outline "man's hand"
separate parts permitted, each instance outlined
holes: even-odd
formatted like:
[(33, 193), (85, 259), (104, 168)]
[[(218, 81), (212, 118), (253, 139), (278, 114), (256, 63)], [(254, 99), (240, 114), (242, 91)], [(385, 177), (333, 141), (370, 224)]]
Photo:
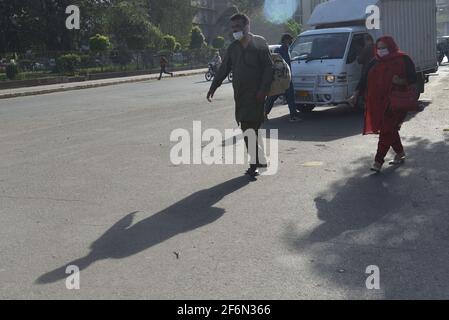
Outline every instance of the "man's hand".
[(264, 102), (266, 98), (266, 96), (267, 96), (265, 92), (259, 91), (256, 96), (256, 100), (259, 102)]
[(213, 90), (209, 90), (209, 92), (207, 94), (207, 100), (210, 102), (212, 102), (212, 98), (213, 98), (215, 92)]

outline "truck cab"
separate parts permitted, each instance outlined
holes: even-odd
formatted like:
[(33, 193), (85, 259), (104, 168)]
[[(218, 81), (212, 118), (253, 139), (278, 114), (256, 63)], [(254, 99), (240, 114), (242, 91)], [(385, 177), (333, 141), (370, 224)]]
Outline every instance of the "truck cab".
[(359, 26), (350, 27), (319, 29), (307, 31), (301, 34), (291, 46), (293, 84), (295, 89), (295, 101), (304, 110), (312, 110), (315, 106), (330, 105), (336, 105), (345, 103), (354, 91), (360, 79), (362, 66), (357, 62), (357, 58), (364, 46), (364, 36), (367, 32), (366, 28)]
[[(369, 33), (374, 40), (385, 34), (392, 35), (399, 47), (411, 57), (415, 64), (417, 77), (416, 86), (418, 93), (423, 93), (429, 78), (438, 68), (436, 45), (436, 30), (435, 0), (334, 0), (321, 3), (314, 10), (306, 25), (315, 28), (300, 34), (291, 47), (293, 84), (294, 84), (296, 101), (302, 111), (311, 111), (315, 106), (328, 105), (336, 105), (345, 103), (356, 87), (361, 77), (362, 66), (357, 63), (357, 56), (364, 45), (364, 35)], [(377, 20), (377, 24), (371, 23)]]

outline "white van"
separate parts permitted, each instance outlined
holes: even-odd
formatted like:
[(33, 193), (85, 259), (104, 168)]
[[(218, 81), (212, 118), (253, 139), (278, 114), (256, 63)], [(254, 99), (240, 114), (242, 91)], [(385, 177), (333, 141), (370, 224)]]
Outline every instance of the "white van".
[[(308, 23), (316, 29), (301, 33), (291, 46), (292, 72), (296, 103), (300, 106), (300, 111), (309, 112), (317, 106), (345, 104), (354, 91), (361, 77), (362, 66), (357, 63), (357, 57), (364, 44), (364, 35), (368, 33), (375, 39), (385, 34), (392, 35), (402, 50), (408, 53), (415, 62), (418, 79), (417, 87), (420, 92), (424, 92), (424, 85), (428, 80), (428, 75), (436, 71), (438, 67), (436, 56), (436, 25), (435, 0), (331, 0), (316, 7)], [(368, 30), (366, 26), (367, 10), (368, 5), (376, 5), (380, 8), (381, 20), (380, 29)]]
[(364, 27), (346, 27), (344, 28), (336, 28), (313, 30), (302, 33), (292, 46), (291, 51), (293, 80), (297, 103), (305, 105), (300, 109), (303, 111), (311, 111), (316, 105), (327, 105), (331, 104), (336, 105), (345, 103), (354, 91), (360, 79), (362, 68), (357, 62), (357, 45), (363, 47), (364, 42), (363, 37), (367, 32)]

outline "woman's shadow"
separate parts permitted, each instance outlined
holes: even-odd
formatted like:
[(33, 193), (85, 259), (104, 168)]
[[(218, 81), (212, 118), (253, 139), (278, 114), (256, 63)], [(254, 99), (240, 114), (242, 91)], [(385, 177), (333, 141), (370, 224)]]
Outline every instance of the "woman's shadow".
[(36, 284), (44, 284), (56, 282), (67, 277), (66, 266), (75, 265), (81, 271), (97, 261), (110, 258), (115, 259), (121, 259), (138, 253), (182, 233), (188, 232), (216, 221), (225, 213), (225, 209), (212, 207), (226, 196), (242, 188), (250, 183), (249, 179), (243, 176), (228, 181), (211, 188), (199, 191), (163, 210), (133, 225), (133, 218), (138, 211), (130, 213), (115, 224), (90, 246), (91, 252), (86, 256), (73, 261), (68, 264), (43, 275), (36, 280)]

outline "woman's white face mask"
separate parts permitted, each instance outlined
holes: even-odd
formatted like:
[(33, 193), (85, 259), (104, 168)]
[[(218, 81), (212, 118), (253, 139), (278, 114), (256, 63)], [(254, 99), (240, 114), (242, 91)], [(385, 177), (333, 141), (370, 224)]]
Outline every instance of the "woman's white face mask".
[(380, 57), (383, 57), (388, 55), (389, 54), (389, 50), (386, 48), (382, 48), (384, 49), (378, 49), (377, 52)]

